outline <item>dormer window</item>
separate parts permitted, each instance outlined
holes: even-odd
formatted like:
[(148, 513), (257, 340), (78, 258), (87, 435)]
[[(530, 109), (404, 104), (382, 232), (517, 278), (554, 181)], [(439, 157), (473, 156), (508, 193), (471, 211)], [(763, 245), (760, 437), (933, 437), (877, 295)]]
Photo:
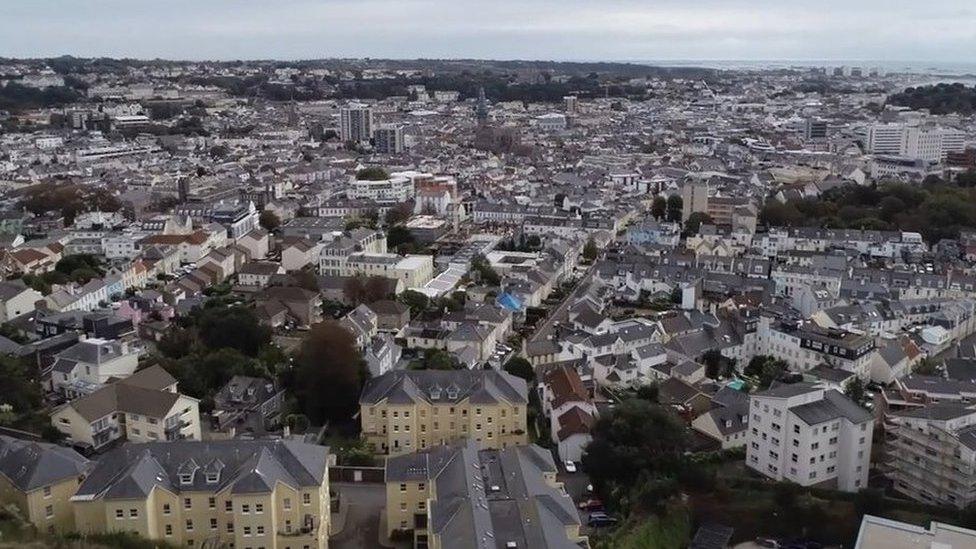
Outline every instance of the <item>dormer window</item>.
[(185, 485), (192, 484), (193, 482), (193, 475), (194, 474), (191, 473), (187, 474), (181, 474), (179, 475), (180, 481), (181, 484)]
[(214, 484), (218, 482), (219, 482), (219, 473), (207, 473), (206, 476), (206, 482), (209, 484)]

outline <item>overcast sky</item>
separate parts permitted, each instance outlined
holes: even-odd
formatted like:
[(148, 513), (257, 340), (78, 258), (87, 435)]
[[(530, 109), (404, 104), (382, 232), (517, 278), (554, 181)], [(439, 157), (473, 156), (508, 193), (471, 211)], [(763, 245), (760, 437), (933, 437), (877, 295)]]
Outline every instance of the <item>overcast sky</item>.
[(0, 0), (0, 56), (35, 57), (62, 55), (192, 59), (298, 59), (336, 57), (548, 59), (565, 60), (664, 60), (673, 59), (942, 61), (971, 63), (976, 55), (976, 0), (351, 0)]

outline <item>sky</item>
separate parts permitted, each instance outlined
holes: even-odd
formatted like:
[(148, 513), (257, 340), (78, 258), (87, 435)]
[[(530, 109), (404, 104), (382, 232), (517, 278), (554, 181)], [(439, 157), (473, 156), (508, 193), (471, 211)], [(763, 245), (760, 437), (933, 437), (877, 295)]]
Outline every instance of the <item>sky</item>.
[(303, 59), (337, 57), (410, 58), (456, 58), (619, 61), (676, 60), (847, 60), (973, 62), (976, 57), (976, 0), (371, 0), (0, 0), (0, 57), (97, 56), (201, 60), (260, 59)]

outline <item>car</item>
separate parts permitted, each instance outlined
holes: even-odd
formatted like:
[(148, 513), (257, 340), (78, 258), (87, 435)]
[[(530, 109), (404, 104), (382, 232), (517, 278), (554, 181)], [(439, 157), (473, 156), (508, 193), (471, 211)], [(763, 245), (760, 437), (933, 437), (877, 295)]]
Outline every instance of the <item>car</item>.
[(567, 473), (576, 473), (577, 471), (577, 467), (575, 463), (572, 461), (568, 460), (564, 462), (564, 467)]
[(590, 511), (602, 511), (604, 508), (603, 502), (599, 499), (595, 498), (591, 498), (579, 503), (578, 507), (583, 510)]
[(771, 538), (758, 538), (755, 540), (755, 544), (761, 547), (772, 549), (780, 549), (781, 545), (779, 541)]
[(604, 513), (591, 513), (587, 521), (587, 525), (591, 527), (602, 527), (615, 525), (619, 520)]

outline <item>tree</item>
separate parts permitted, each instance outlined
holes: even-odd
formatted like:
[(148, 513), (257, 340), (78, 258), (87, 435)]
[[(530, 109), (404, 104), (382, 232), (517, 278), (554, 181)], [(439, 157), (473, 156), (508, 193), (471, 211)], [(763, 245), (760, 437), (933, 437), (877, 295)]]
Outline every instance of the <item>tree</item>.
[(725, 374), (724, 368), (726, 361), (725, 357), (717, 349), (710, 349), (701, 356), (702, 362), (706, 367), (706, 376), (712, 379), (717, 379)]
[(434, 348), (425, 350), (422, 359), (411, 364), (411, 369), (426, 370), (451, 370), (456, 369), (456, 362), (452, 356), (445, 350)]
[(701, 212), (693, 212), (685, 222), (685, 233), (688, 235), (694, 235), (698, 233), (702, 224), (711, 224), (713, 221), (711, 217), (707, 213)]
[(402, 224), (409, 220), (413, 210), (412, 206), (409, 202), (405, 202), (396, 205), (388, 209), (385, 215), (384, 220), (385, 224), (390, 227)]
[(410, 308), (411, 318), (419, 318), (427, 309), (429, 305), (429, 299), (425, 294), (412, 290), (407, 290), (398, 295), (398, 301)]
[(230, 348), (235, 349), (248, 356), (252, 357), (256, 356), (260, 348), (271, 343), (271, 330), (258, 322), (253, 310), (243, 307), (221, 307), (205, 308), (198, 313), (195, 322), (198, 328), (200, 340), (210, 349)]
[(751, 360), (744, 370), (744, 374), (751, 377), (758, 378), (760, 387), (764, 389), (769, 387), (772, 383), (780, 378), (788, 369), (788, 364), (781, 359), (777, 359), (771, 356), (763, 355), (758, 355)]
[(683, 200), (681, 196), (675, 195), (670, 195), (667, 200), (667, 220), (673, 222), (679, 222), (682, 216)]
[(389, 228), (386, 235), (388, 247), (395, 249), (404, 244), (414, 244), (415, 239), (412, 233), (404, 226), (397, 225)]
[(845, 393), (848, 397), (859, 405), (863, 405), (866, 396), (864, 384), (860, 377), (855, 376), (853, 380), (848, 383), (845, 389)]
[(357, 171), (356, 177), (358, 180), (373, 181), (380, 181), (389, 179), (389, 175), (387, 171), (380, 167), (367, 167)]
[(259, 223), (267, 231), (271, 232), (280, 226), (281, 222), (280, 218), (272, 210), (264, 209), (259, 216)]
[(582, 462), (594, 485), (603, 494), (609, 494), (616, 490), (626, 490), (635, 485), (642, 472), (651, 475), (663, 475), (672, 474), (680, 468), (684, 452), (688, 444), (687, 432), (680, 419), (665, 407), (640, 399), (628, 399), (616, 406), (607, 414), (601, 415), (591, 431), (592, 440), (586, 447)]
[(476, 254), (471, 261), (472, 271), (476, 272), (479, 276), (482, 282), (491, 286), (499, 286), (501, 279), (497, 272), (490, 266), (485, 256), (481, 254)]
[(668, 206), (667, 203), (667, 199), (661, 195), (656, 195), (653, 200), (651, 210), (651, 215), (659, 221), (664, 219), (667, 213)]
[(504, 370), (508, 373), (526, 380), (531, 383), (535, 378), (534, 368), (530, 362), (524, 358), (516, 356), (509, 360), (504, 366)]
[(939, 374), (939, 367), (936, 361), (929, 358), (925, 358), (915, 365), (913, 369), (913, 373), (920, 375), (934, 376)]
[(326, 321), (312, 326), (294, 361), (295, 370), (291, 390), (296, 396), (305, 414), (313, 423), (320, 424), (330, 421), (347, 420), (356, 411), (361, 390), (368, 376), (368, 371), (356, 344), (355, 337), (335, 321)]
[(583, 258), (588, 262), (594, 261), (597, 257), (599, 252), (594, 240), (591, 236), (587, 241), (583, 248), (582, 253)]

